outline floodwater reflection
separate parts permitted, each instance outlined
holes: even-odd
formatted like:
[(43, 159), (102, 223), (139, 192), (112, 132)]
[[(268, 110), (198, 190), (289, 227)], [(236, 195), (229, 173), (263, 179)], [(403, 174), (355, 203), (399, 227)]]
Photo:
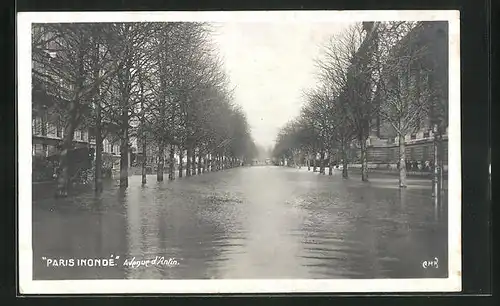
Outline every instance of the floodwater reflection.
[[(34, 279), (199, 279), (222, 278), (394, 278), (447, 277), (447, 200), (439, 208), (432, 204), (430, 184), (426, 181), (410, 180), (406, 190), (393, 189), (396, 179), (374, 176), (369, 183), (360, 183), (357, 177), (342, 181), (339, 173), (323, 176), (302, 170), (273, 167), (252, 167), (235, 169), (157, 183), (154, 176), (148, 177), (148, 184), (142, 187), (140, 176), (131, 176), (127, 191), (111, 185), (99, 197), (90, 192), (66, 199), (45, 199), (33, 202)], [(43, 259), (94, 258), (109, 258), (119, 256), (114, 267), (83, 267), (51, 266)], [(159, 264), (134, 267), (124, 264), (133, 260), (140, 261), (154, 258), (175, 261), (176, 265)], [(422, 261), (439, 258), (440, 267), (423, 269)]]

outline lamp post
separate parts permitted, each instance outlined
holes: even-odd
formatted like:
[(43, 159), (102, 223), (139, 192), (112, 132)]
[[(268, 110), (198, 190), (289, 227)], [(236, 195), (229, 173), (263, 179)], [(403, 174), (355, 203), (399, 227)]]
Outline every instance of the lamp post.
[(439, 153), (438, 146), (438, 141), (437, 137), (438, 137), (437, 133), (438, 129), (437, 124), (434, 124), (433, 129), (433, 178), (432, 191), (432, 195), (434, 199), (434, 203), (437, 205), (441, 202), (439, 201), (440, 197), (440, 191), (441, 189), (439, 177), (441, 169), (440, 169), (438, 153)]

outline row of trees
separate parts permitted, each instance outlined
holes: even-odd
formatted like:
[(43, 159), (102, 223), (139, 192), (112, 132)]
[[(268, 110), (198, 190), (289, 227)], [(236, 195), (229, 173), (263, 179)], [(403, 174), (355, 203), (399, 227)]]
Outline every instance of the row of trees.
[[(432, 22), (365, 22), (356, 24), (330, 39), (323, 49), (322, 55), (317, 61), (318, 87), (307, 90), (304, 95), (306, 102), (297, 118), (287, 124), (278, 135), (274, 153), (276, 158), (298, 159), (315, 160), (318, 153), (322, 162), (328, 153), (330, 168), (330, 175), (335, 156), (343, 161), (343, 177), (348, 178), (348, 149), (354, 142), (359, 148), (363, 182), (368, 180), (367, 141), (375, 124), (382, 122), (390, 127), (399, 139), (399, 187), (406, 187), (405, 144), (405, 137), (422, 127), (424, 122), (430, 123), (434, 133), (436, 142), (434, 156), (441, 161), (435, 169), (436, 175), (442, 173), (442, 158), (439, 153), (442, 146), (442, 136), (448, 125), (447, 74), (447, 32), (446, 23)], [(324, 163), (320, 163), (320, 172), (324, 174)]]
[[(256, 153), (244, 112), (233, 103), (233, 96), (220, 59), (212, 46), (210, 38), (211, 30), (206, 23), (162, 23), (37, 24), (33, 26), (32, 51), (33, 107), (43, 107), (50, 116), (49, 120), (56, 121), (65, 128), (60, 158), (61, 173), (58, 178), (58, 196), (66, 196), (69, 182), (68, 151), (74, 148), (73, 137), (76, 129), (88, 129), (96, 139), (95, 176), (95, 191), (102, 191), (102, 155), (103, 139), (109, 137), (120, 141), (120, 186), (128, 187), (128, 155), (131, 137), (136, 138), (143, 154), (153, 147), (158, 160), (156, 180), (161, 181), (166, 170), (170, 180), (174, 180), (174, 158), (179, 157), (179, 177), (184, 172), (182, 159), (187, 158), (186, 171), (187, 176), (209, 170), (217, 170), (238, 165)], [(146, 158), (143, 158), (142, 181), (146, 184)], [(166, 157), (170, 169), (164, 170)]]

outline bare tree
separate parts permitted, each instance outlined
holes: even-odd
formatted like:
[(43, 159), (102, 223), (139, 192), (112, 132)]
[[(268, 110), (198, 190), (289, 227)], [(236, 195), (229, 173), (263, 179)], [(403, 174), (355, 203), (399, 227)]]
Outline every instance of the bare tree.
[(312, 122), (318, 134), (317, 140), (320, 150), (320, 173), (325, 175), (325, 165), (324, 163), (325, 155), (328, 151), (329, 160), (333, 149), (333, 135), (335, 127), (334, 123), (331, 120), (331, 101), (329, 94), (326, 90), (326, 88), (319, 87), (305, 93), (308, 102), (302, 110), (302, 116), (309, 118), (308, 122)]
[(187, 175), (198, 173), (207, 168), (209, 158), (217, 160), (216, 169), (232, 168), (252, 150), (252, 142), (246, 119), (242, 111), (233, 105), (233, 98), (219, 58), (209, 39), (210, 32), (204, 23), (112, 23), (107, 24), (73, 24), (63, 25), (51, 24), (34, 31), (33, 44), (33, 91), (47, 91), (57, 102), (54, 107), (66, 126), (61, 161), (63, 170), (59, 184), (59, 195), (66, 195), (69, 178), (67, 151), (73, 148), (73, 136), (75, 129), (83, 127), (91, 129), (96, 138), (95, 191), (102, 190), (101, 172), (103, 139), (108, 137), (120, 142), (120, 187), (127, 187), (129, 162), (130, 138), (137, 137), (143, 153), (142, 182), (146, 183), (147, 150), (156, 149), (158, 167), (157, 180), (163, 180), (165, 150), (168, 145), (169, 179), (174, 179), (175, 147), (179, 148), (179, 175), (182, 176), (182, 162), (185, 151), (188, 155)]
[(378, 42), (379, 22), (365, 22), (351, 27), (338, 35), (332, 37), (326, 46), (323, 57), (316, 62), (320, 71), (320, 75), (327, 85), (336, 92), (342, 93), (343, 98), (339, 100), (345, 103), (344, 109), (347, 118), (351, 121), (350, 125), (355, 129), (357, 138), (361, 151), (362, 181), (368, 181), (367, 164), (367, 141), (372, 120), (376, 110), (374, 99), (374, 94), (376, 87), (373, 82), (373, 75), (376, 71), (376, 62), (374, 57)]
[(386, 24), (380, 32), (380, 41), (383, 45), (393, 47), (380, 57), (379, 62), (381, 68), (378, 86), (380, 97), (380, 107), (379, 111), (382, 118), (392, 126), (398, 136), (399, 142), (399, 188), (406, 188), (405, 141), (406, 136), (419, 129), (421, 122), (425, 119), (427, 106), (430, 95), (426, 80), (431, 71), (427, 71), (422, 64), (422, 60), (426, 55), (426, 47), (418, 44), (415, 34), (419, 29), (414, 22), (395, 22)]
[(92, 108), (91, 103), (99, 88), (104, 81), (115, 76), (119, 69), (121, 56), (119, 56), (98, 76), (92, 68), (95, 64), (96, 58), (92, 58), (94, 43), (92, 39), (93, 33), (93, 25), (83, 24), (46, 24), (42, 25), (34, 25), (32, 44), (33, 67), (32, 72), (34, 84), (43, 84), (44, 90), (52, 96), (56, 102), (56, 107), (65, 125), (60, 158), (60, 167), (61, 171), (58, 177), (58, 187), (57, 196), (67, 196), (70, 179), (68, 153), (74, 146), (73, 140), (75, 131)]
[(114, 102), (108, 109), (112, 114), (111, 117), (119, 129), (118, 134), (120, 141), (120, 187), (128, 187), (128, 173), (129, 161), (128, 157), (130, 149), (131, 123), (134, 118), (134, 111), (141, 100), (137, 98), (140, 88), (138, 80), (139, 75), (139, 71), (146, 71), (142, 67), (149, 63), (151, 55), (148, 49), (150, 48), (149, 40), (156, 30), (155, 24), (151, 23), (121, 23), (117, 24), (113, 24), (113, 33), (117, 42), (112, 50), (114, 56), (118, 56), (123, 53), (121, 64), (115, 79), (115, 88), (116, 98)]

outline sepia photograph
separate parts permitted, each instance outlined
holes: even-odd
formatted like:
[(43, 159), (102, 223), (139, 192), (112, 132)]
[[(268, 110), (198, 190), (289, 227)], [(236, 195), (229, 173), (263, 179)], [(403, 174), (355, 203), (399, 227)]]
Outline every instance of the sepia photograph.
[(461, 291), (460, 51), (458, 11), (228, 11), (222, 12), (84, 12), (19, 13), (17, 30), (19, 181), (18, 227), (20, 292), (29, 294), (116, 293), (433, 292)]

